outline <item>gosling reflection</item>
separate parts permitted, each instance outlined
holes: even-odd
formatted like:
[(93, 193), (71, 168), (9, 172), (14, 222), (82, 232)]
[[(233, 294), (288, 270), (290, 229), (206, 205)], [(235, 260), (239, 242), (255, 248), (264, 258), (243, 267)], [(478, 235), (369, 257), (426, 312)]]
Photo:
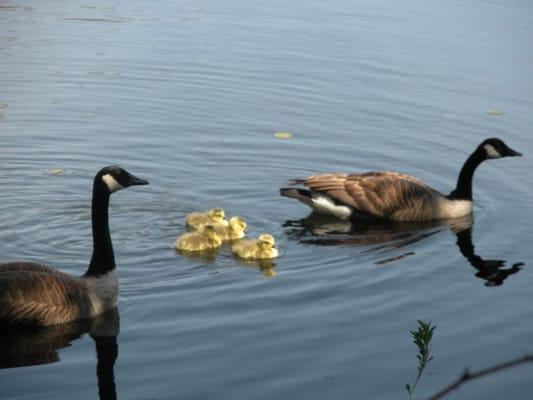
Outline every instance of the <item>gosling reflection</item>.
[(262, 273), (264, 277), (269, 278), (274, 278), (277, 274), (275, 270), (275, 266), (276, 264), (274, 259), (266, 259), (250, 260), (235, 258), (239, 264), (256, 268)]
[[(443, 231), (450, 229), (457, 236), (457, 244), (461, 253), (477, 271), (475, 276), (485, 280), (485, 286), (500, 286), (505, 279), (521, 270), (522, 263), (516, 263), (507, 268), (504, 260), (486, 260), (475, 254), (472, 239), (473, 217), (469, 215), (462, 218), (420, 222), (389, 222), (385, 221), (367, 222), (359, 222), (345, 221), (318, 214), (313, 213), (306, 218), (299, 220), (288, 220), (283, 225), (288, 236), (302, 243), (320, 246), (354, 246), (369, 247), (364, 249), (362, 253), (384, 253), (388, 251), (401, 249), (431, 237)], [(415, 251), (407, 251), (401, 254), (374, 262), (379, 265), (395, 261), (414, 255)]]
[(181, 250), (175, 249), (176, 254), (178, 254), (188, 259), (193, 262), (203, 263), (208, 264), (213, 263), (217, 259), (219, 252), (220, 248), (216, 248), (208, 251), (193, 251)]
[(114, 366), (118, 353), (117, 336), (119, 332), (119, 316), (117, 308), (90, 320), (85, 320), (33, 329), (11, 328), (0, 333), (0, 342), (2, 346), (0, 350), (0, 368), (12, 368), (47, 364), (60, 361), (59, 350), (71, 346), (74, 341), (82, 337), (85, 333), (89, 333), (95, 343), (97, 362), (96, 370), (98, 381), (99, 399), (104, 400), (113, 400), (117, 398), (114, 377)]

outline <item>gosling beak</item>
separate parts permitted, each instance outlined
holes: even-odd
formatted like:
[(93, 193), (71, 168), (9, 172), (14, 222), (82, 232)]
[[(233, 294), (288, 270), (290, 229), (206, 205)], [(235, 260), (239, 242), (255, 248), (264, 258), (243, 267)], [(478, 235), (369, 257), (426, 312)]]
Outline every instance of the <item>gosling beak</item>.
[(140, 185), (148, 185), (149, 183), (148, 181), (137, 177), (133, 175), (130, 175), (129, 180), (128, 182), (129, 186)]

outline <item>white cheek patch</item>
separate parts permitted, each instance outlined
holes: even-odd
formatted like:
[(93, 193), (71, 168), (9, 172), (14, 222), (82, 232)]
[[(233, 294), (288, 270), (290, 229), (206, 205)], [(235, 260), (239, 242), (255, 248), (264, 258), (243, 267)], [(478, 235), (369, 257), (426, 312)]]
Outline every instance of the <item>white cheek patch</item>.
[(492, 145), (488, 144), (487, 144), (483, 146), (485, 147), (484, 148), (488, 157), (491, 158), (501, 158), (502, 156)]
[(102, 176), (102, 179), (108, 188), (111, 194), (112, 193), (122, 189), (124, 189), (124, 187), (118, 183), (116, 179), (111, 175), (110, 174), (106, 174)]
[(312, 208), (316, 211), (325, 214), (330, 214), (342, 219), (346, 219), (351, 215), (353, 211), (350, 207), (342, 205), (338, 205), (334, 203), (332, 199), (326, 196), (320, 195), (316, 195), (311, 199), (312, 203)]

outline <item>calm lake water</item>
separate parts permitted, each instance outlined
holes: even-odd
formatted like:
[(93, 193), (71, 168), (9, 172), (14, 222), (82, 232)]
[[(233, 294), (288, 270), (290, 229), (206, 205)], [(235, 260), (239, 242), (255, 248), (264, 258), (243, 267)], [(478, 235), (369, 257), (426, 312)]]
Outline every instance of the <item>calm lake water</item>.
[[(533, 88), (533, 4), (529, 1), (396, 1), (185, 1), (1, 0), (0, 15), (0, 259), (41, 261), (74, 274), (83, 274), (91, 253), (90, 204), (92, 177), (103, 165), (119, 164), (151, 183), (112, 196), (111, 227), (120, 280), (119, 317), (114, 314), (100, 324), (60, 327), (37, 336), (20, 335), (15, 343), (3, 341), (1, 349), (0, 399), (93, 399), (97, 397), (97, 354), (103, 397), (110, 396), (113, 367), (118, 399), (409, 399), (405, 386), (417, 377), (417, 350), (409, 333), (421, 319), (437, 325), (431, 345), (432, 359), (418, 383), (412, 398), (425, 399), (456, 379), (468, 366), (473, 372), (533, 352), (532, 254)], [(483, 138), (499, 136), (525, 157), (485, 162), (476, 173), (474, 220), (419, 226), (353, 226), (309, 218), (306, 206), (278, 196), (278, 188), (289, 178), (330, 171), (398, 170), (418, 177), (446, 193), (452, 189), (463, 161)], [(172, 242), (184, 229), (185, 214), (215, 206), (247, 218), (251, 237), (267, 230), (277, 236), (282, 256), (271, 265), (244, 264), (235, 260), (225, 246), (214, 259), (187, 258), (175, 253)], [(532, 363), (468, 383), (447, 399), (524, 399), (533, 392)], [(290, 131), (294, 137), (285, 141), (274, 137), (276, 131)]]

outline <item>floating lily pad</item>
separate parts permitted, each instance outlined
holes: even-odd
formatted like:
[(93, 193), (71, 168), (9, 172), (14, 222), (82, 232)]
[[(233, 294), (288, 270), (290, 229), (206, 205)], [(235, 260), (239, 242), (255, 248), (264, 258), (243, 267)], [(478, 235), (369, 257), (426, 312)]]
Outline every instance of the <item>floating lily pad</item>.
[(54, 168), (52, 169), (51, 169), (47, 172), (51, 175), (60, 175), (64, 173), (65, 171), (64, 169), (58, 168)]
[(292, 138), (293, 134), (289, 132), (285, 131), (274, 132), (274, 136), (279, 139), (288, 139)]
[(490, 108), (487, 110), (487, 114), (495, 116), (503, 115), (504, 113), (505, 112), (501, 110), (496, 108)]

